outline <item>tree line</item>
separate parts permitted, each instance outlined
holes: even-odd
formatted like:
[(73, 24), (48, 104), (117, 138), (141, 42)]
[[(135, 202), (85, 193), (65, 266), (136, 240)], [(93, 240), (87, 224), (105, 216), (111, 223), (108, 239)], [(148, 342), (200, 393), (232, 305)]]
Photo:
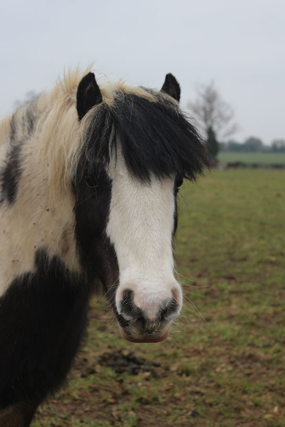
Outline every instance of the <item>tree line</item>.
[(270, 146), (264, 144), (260, 138), (251, 136), (241, 143), (229, 138), (227, 142), (223, 142), (238, 130), (239, 126), (234, 122), (234, 112), (231, 106), (226, 102), (222, 98), (215, 86), (214, 81), (207, 85), (200, 85), (197, 89), (197, 97), (194, 102), (190, 102), (187, 106), (198, 123), (200, 127), (200, 131), (205, 140), (208, 151), (213, 160), (216, 158), (219, 151), (228, 152), (264, 152), (285, 153), (285, 139), (277, 139), (273, 141)]
[(224, 143), (219, 143), (219, 148), (221, 152), (262, 152), (269, 153), (267, 152), (281, 153), (285, 153), (285, 139), (277, 139), (273, 141), (270, 146), (263, 143), (261, 139), (254, 137), (249, 137), (243, 142), (245, 143), (240, 143), (234, 140), (230, 140)]

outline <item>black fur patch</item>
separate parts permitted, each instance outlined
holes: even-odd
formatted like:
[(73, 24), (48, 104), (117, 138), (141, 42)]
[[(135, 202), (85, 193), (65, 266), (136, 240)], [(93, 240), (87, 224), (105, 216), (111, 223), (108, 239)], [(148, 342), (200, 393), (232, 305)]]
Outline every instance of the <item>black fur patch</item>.
[(10, 149), (7, 155), (6, 162), (6, 166), (1, 174), (2, 188), (2, 198), (7, 200), (10, 205), (13, 204), (16, 198), (18, 184), (22, 171), (21, 166), (20, 157), (22, 146), (21, 141), (17, 141), (16, 136), (16, 130), (15, 115), (11, 118), (10, 133)]
[(3, 199), (6, 199), (11, 206), (16, 198), (17, 190), (22, 171), (20, 157), (22, 147), (19, 143), (19, 145), (14, 145), (11, 149), (7, 157), (6, 166), (2, 174), (2, 193)]
[[(35, 100), (26, 108), (25, 114), (23, 115), (20, 124), (16, 113), (11, 117), (10, 132), (10, 148), (7, 155), (6, 161), (6, 165), (1, 173), (2, 191), (2, 201), (6, 199), (11, 206), (14, 203), (16, 199), (18, 187), (22, 172), (21, 157), (21, 153), (23, 145), (26, 139), (30, 137), (34, 129), (35, 121)], [(23, 135), (21, 140), (17, 135), (17, 130), (21, 130)]]
[(110, 144), (116, 146), (116, 134), (119, 138), (128, 171), (135, 177), (143, 181), (148, 181), (151, 173), (160, 178), (172, 175), (177, 175), (194, 180), (197, 174), (201, 174), (205, 166), (209, 166), (208, 158), (203, 144), (197, 132), (176, 104), (168, 100), (159, 93), (149, 91), (157, 98), (157, 102), (151, 102), (147, 99), (131, 94), (120, 92), (116, 93), (114, 105), (110, 107), (103, 102), (94, 109), (94, 113), (88, 124), (87, 138), (83, 149), (87, 167), (92, 169), (94, 164), (108, 164)]
[(82, 267), (86, 275), (88, 283), (94, 284), (98, 278), (102, 284), (106, 292), (109, 300), (113, 306), (115, 291), (115, 287), (111, 288), (117, 281), (119, 274), (118, 264), (114, 248), (106, 234), (106, 228), (109, 216), (110, 203), (111, 199), (111, 182), (106, 173), (102, 168), (93, 167), (93, 170), (87, 175), (80, 171), (81, 180), (77, 180), (74, 184), (76, 203), (74, 208), (76, 225), (75, 230), (75, 235), (80, 256)]
[(74, 357), (77, 352), (87, 324), (87, 311), (89, 298), (91, 290), (79, 275), (70, 273), (56, 256), (49, 260), (45, 250), (37, 250), (35, 262), (36, 268), (36, 273), (27, 273), (15, 279), (6, 292), (0, 299), (0, 407), (4, 408), (18, 402), (34, 402), (36, 406), (50, 393), (55, 391), (64, 382)]
[(28, 137), (32, 134), (34, 130), (36, 117), (35, 116), (35, 109), (37, 100), (33, 100), (27, 107), (25, 116), (23, 118), (23, 126), (26, 126), (26, 136)]

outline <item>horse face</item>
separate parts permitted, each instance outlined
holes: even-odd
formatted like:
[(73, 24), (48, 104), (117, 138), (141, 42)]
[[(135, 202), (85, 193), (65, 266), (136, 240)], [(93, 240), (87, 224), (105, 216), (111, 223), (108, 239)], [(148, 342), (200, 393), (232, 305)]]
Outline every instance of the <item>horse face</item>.
[(109, 217), (106, 228), (106, 234), (114, 248), (116, 255), (120, 274), (115, 296), (115, 306), (124, 339), (142, 341), (159, 341), (166, 337), (171, 323), (180, 311), (182, 303), (182, 295), (181, 288), (175, 279), (173, 273), (174, 268), (172, 246), (172, 241), (176, 220), (176, 199), (174, 178), (168, 178), (160, 179), (152, 177), (150, 182), (141, 182), (130, 175), (124, 162), (122, 155), (118, 153), (117, 160), (111, 160), (109, 173), (112, 181), (112, 186)]
[(154, 177), (148, 182), (142, 182), (131, 176), (126, 166), (120, 151), (112, 158), (108, 168), (84, 176), (76, 188), (77, 200), (75, 209), (76, 223), (76, 236), (81, 255), (81, 262), (91, 281), (97, 274), (105, 288), (120, 326), (122, 335), (125, 339), (138, 342), (150, 342), (160, 341), (167, 337), (170, 326), (174, 318), (179, 314), (182, 303), (181, 287), (174, 278), (173, 271), (174, 264), (173, 260), (172, 241), (176, 226), (176, 190), (174, 178), (159, 179)]

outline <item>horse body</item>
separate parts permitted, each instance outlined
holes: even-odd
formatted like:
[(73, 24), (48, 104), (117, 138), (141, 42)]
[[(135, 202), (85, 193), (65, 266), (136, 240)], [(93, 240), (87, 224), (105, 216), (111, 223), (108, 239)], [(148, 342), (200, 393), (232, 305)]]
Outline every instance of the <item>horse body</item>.
[(130, 341), (141, 342), (160, 341), (166, 337), (173, 319), (179, 314), (182, 304), (182, 291), (173, 274), (173, 256), (172, 243), (177, 224), (176, 196), (183, 177), (193, 179), (208, 164), (203, 145), (194, 129), (179, 109), (180, 88), (173, 76), (167, 75), (162, 91), (132, 88), (119, 84), (99, 89), (93, 74), (89, 73), (81, 80), (75, 73), (55, 87), (51, 93), (45, 94), (17, 111), (11, 118), (0, 125), (0, 172), (1, 176), (0, 225), (0, 425), (4, 427), (28, 426), (38, 405), (63, 384), (86, 330), (88, 304), (92, 291), (99, 279), (102, 283), (121, 329), (122, 336)]

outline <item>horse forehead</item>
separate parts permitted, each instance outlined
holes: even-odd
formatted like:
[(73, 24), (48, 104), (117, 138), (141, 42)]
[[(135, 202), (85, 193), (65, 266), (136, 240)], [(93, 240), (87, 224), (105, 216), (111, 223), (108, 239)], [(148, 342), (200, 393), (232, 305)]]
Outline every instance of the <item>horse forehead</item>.
[(154, 174), (150, 174), (150, 179), (148, 180), (138, 178), (133, 176), (128, 169), (121, 150), (119, 149), (116, 154), (111, 156), (111, 158), (108, 169), (108, 174), (112, 182), (112, 191), (111, 204), (115, 205), (112, 202), (124, 204), (128, 200), (129, 205), (139, 205), (142, 209), (148, 202), (165, 208), (169, 202), (172, 206), (174, 195), (173, 191), (175, 176), (157, 178)]
[[(167, 248), (171, 244), (175, 209), (174, 178), (169, 177), (158, 178), (151, 175), (149, 181), (145, 182), (134, 176), (129, 172), (121, 154), (110, 162), (110, 176), (112, 180), (112, 185), (110, 201), (110, 208), (106, 231), (112, 243), (117, 243), (121, 248), (125, 245), (135, 253), (137, 246), (144, 242), (149, 242), (151, 247), (157, 247), (162, 240)], [(127, 249), (122, 248), (123, 252)]]

